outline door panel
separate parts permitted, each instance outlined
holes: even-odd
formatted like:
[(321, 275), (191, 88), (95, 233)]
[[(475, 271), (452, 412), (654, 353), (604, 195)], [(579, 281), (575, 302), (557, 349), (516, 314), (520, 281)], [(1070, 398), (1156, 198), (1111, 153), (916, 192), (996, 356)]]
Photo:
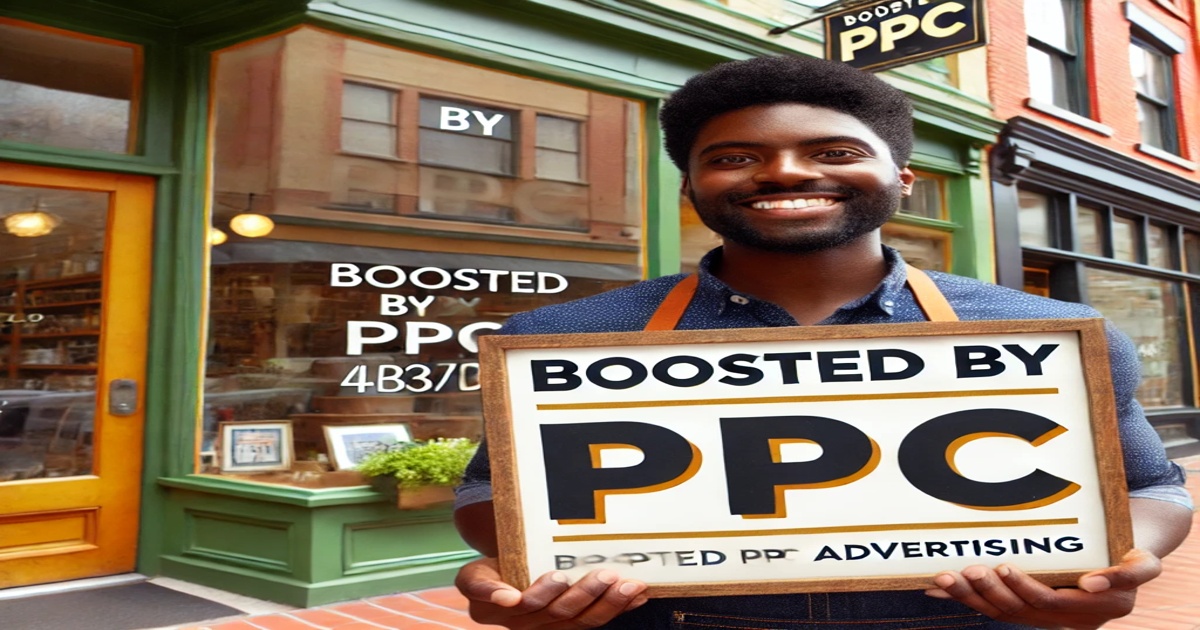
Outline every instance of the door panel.
[[(0, 163), (0, 588), (132, 571), (135, 565), (142, 456), (144, 379), (150, 279), (153, 191), (152, 178)], [(126, 378), (138, 383), (137, 405), (132, 414), (112, 415), (109, 410), (109, 383)]]

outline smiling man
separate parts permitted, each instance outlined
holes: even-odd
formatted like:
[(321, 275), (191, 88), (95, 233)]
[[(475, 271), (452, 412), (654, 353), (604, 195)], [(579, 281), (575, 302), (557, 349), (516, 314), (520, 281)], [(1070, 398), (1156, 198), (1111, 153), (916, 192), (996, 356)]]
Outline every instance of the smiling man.
[[(957, 276), (908, 269), (897, 252), (881, 245), (880, 229), (909, 193), (914, 177), (907, 167), (913, 143), (911, 108), (905, 96), (874, 76), (837, 63), (802, 57), (770, 57), (723, 64), (693, 78), (664, 105), (661, 118), (669, 155), (684, 173), (683, 189), (706, 225), (722, 236), (724, 245), (704, 257), (697, 275), (660, 278), (584, 299), (513, 316), (500, 334), (608, 332), (674, 328), (691, 330), (780, 326), (922, 322), (948, 310), (960, 320), (1098, 317), (1089, 307), (1046, 299)], [(496, 567), (497, 544), (486, 449), (481, 449), (460, 487), (455, 519), (463, 538), (487, 557), (464, 566), (455, 583), (470, 600), (473, 619), (512, 628), (753, 628), (769, 630), (967, 628), (1095, 628), (1132, 610), (1135, 589), (1161, 572), (1159, 560), (1187, 537), (1192, 509), (1179, 467), (1169, 462), (1133, 395), (1140, 376), (1136, 353), (1128, 339), (1108, 325), (1110, 356), (1137, 547), (1117, 566), (1089, 573), (1072, 589), (1052, 589), (1023, 574), (1016, 565), (972, 566), (931, 577), (938, 588), (920, 591), (709, 597), (646, 600), (644, 585), (609, 570), (594, 571), (572, 584), (558, 571), (542, 576), (523, 592), (501, 582)]]

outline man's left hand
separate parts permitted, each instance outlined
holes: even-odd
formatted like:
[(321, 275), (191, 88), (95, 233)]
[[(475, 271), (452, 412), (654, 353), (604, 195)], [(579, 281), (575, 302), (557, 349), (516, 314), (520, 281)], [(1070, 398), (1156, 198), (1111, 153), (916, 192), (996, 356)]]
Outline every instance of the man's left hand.
[(938, 588), (927, 590), (926, 594), (936, 598), (956, 600), (999, 621), (1022, 624), (1043, 628), (1069, 628), (1073, 630), (1095, 630), (1109, 621), (1129, 614), (1133, 609), (1136, 589), (1162, 572), (1161, 561), (1152, 553), (1134, 548), (1123, 557), (1119, 565), (1088, 573), (1079, 579), (1077, 588), (1054, 589), (1045, 585), (1010, 565), (1001, 565), (994, 570), (980, 565), (968, 567), (960, 572), (942, 572), (933, 579)]

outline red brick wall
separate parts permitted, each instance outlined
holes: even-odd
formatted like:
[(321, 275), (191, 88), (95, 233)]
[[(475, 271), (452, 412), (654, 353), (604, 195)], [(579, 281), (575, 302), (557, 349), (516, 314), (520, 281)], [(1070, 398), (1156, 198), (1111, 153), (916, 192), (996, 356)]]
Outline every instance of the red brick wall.
[[(1095, 143), (1192, 179), (1200, 179), (1196, 172), (1140, 153), (1133, 148), (1140, 140), (1133, 83), (1128, 56), (1131, 26), (1124, 16), (1123, 0), (1088, 0), (1086, 20), (1088, 78), (1091, 118), (1114, 129), (1114, 135), (1109, 137), (1024, 106), (1029, 94), (1025, 46), (1024, 0), (989, 0), (989, 86), (997, 117), (1004, 119), (1022, 116), (1043, 122)], [(1194, 161), (1200, 160), (1200, 66), (1196, 54), (1195, 5), (1192, 1), (1178, 2), (1179, 13), (1170, 12), (1154, 0), (1132, 0), (1140, 8), (1188, 42), (1187, 52), (1175, 56), (1175, 94), (1178, 116), (1177, 121), (1182, 157)]]

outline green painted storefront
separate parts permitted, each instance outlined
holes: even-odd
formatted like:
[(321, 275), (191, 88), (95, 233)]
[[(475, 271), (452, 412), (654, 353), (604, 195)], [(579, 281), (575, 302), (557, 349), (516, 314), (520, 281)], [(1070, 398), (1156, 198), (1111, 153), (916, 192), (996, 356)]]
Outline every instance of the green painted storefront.
[[(403, 513), (367, 487), (314, 490), (195, 475), (204, 321), (207, 222), (205, 209), (210, 58), (215, 51), (303, 24), (412, 51), (644, 102), (644, 170), (646, 213), (642, 220), (645, 273), (651, 277), (677, 272), (681, 263), (679, 175), (659, 147), (655, 115), (661, 99), (695, 72), (722, 60), (791, 52), (788, 38), (812, 40), (809, 34), (790, 35), (780, 42), (681, 13), (660, 3), (637, 0), (526, 0), (518, 2), (469, 2), (460, 0), (226, 1), (222, 2), (115, 0), (109, 3), (54, 0), (4, 0), (0, 16), (143, 45), (145, 62), (137, 152), (119, 155), (0, 142), (0, 161), (147, 175), (157, 178), (141, 520), (137, 571), (167, 576), (303, 607), (355, 597), (448, 584), (458, 566), (474, 556), (455, 535), (447, 509)], [(986, 103), (946, 84), (900, 71), (894, 79), (914, 96), (919, 131), (913, 166), (944, 179), (948, 215), (943, 219), (901, 217), (901, 225), (949, 231), (951, 271), (989, 280), (993, 278), (991, 217), (984, 154), (999, 128)], [(765, 29), (775, 23), (735, 13), (720, 3), (697, 1), (693, 5)]]

